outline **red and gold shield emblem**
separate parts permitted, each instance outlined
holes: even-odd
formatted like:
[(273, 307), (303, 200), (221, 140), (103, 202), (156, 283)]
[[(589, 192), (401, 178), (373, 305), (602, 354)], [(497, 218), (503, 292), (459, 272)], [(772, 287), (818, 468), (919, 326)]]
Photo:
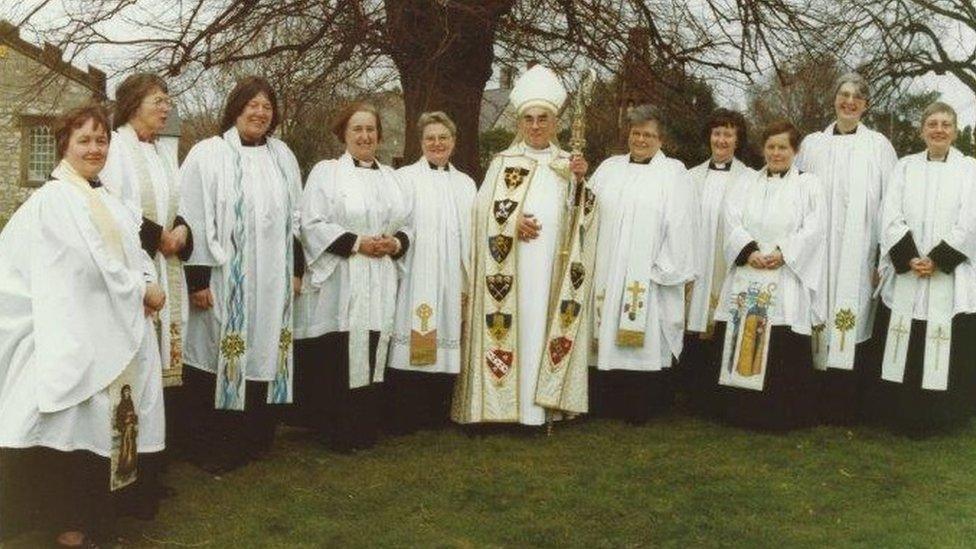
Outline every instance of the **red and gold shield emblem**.
[(489, 349), (485, 355), (486, 365), (495, 379), (500, 381), (508, 374), (511, 369), (514, 357), (513, 353), (499, 349)]
[(572, 349), (573, 345), (573, 341), (563, 336), (561, 336), (551, 340), (549, 343), (548, 349), (553, 365), (558, 365)]

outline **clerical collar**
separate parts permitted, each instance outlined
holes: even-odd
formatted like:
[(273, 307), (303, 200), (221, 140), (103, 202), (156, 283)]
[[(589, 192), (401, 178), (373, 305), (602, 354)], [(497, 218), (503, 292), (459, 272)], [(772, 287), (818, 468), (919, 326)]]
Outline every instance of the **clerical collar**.
[(378, 170), (379, 168), (378, 162), (374, 159), (371, 163), (367, 163), (354, 158), (354, 163), (357, 168), (370, 169), (374, 170)]
[(98, 177), (97, 176), (93, 178), (88, 180), (87, 181), (89, 185), (90, 185), (92, 189), (96, 189), (100, 187), (102, 187), (102, 183)]
[(939, 162), (946, 163), (949, 155), (949, 154), (948, 150), (944, 157), (940, 159), (932, 159), (931, 154), (928, 150), (926, 153), (926, 160), (932, 162)]
[(653, 158), (654, 157), (649, 157), (643, 160), (637, 160), (631, 155), (629, 158), (629, 163), (646, 165), (650, 163)]
[(725, 172), (731, 171), (731, 167), (732, 163), (731, 161), (723, 163), (717, 163), (711, 160), (710, 159), (708, 168), (709, 170), (720, 171), (727, 171)]
[(240, 135), (240, 139), (242, 146), (247, 147), (251, 147), (262, 146), (266, 144), (266, 138), (262, 137), (256, 140), (248, 140), (241, 136)]
[(851, 131), (845, 132), (840, 129), (839, 125), (835, 124), (833, 130), (833, 135), (852, 135), (856, 133), (858, 128), (859, 124), (854, 127)]
[(450, 165), (446, 164), (443, 166), (438, 166), (433, 163), (429, 161), (428, 162), (429, 167), (431, 170), (440, 171), (449, 171), (449, 166)]
[(767, 177), (772, 178), (776, 177), (779, 178), (784, 178), (787, 173), (789, 172), (789, 168), (787, 168), (787, 169), (781, 172), (773, 172), (772, 170), (768, 169), (767, 170)]

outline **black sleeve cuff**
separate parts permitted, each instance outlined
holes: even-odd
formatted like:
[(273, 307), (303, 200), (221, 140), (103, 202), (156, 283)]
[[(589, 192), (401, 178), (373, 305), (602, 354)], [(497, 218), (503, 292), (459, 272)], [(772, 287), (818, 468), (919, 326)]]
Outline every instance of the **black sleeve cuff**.
[(193, 243), (193, 233), (191, 228), (182, 216), (177, 216), (174, 221), (174, 228), (182, 226), (186, 227), (187, 231), (187, 236), (185, 245), (182, 251), (178, 255), (181, 261), (188, 261), (192, 254), (194, 244)]
[(735, 263), (736, 266), (741, 266), (745, 265), (748, 261), (750, 255), (754, 252), (759, 250), (758, 244), (754, 241), (752, 241), (744, 247), (740, 252), (736, 258)]
[(327, 252), (346, 258), (350, 257), (353, 252), (353, 248), (358, 237), (355, 233), (347, 232), (339, 236), (331, 245), (326, 248)]
[(163, 229), (161, 225), (153, 222), (147, 218), (143, 216), (140, 231), (140, 239), (142, 247), (148, 254), (151, 258), (155, 256), (158, 250)]
[(188, 292), (190, 293), (209, 288), (210, 284), (211, 271), (211, 267), (207, 266), (184, 266), (184, 269)]
[(299, 239), (294, 237), (293, 242), (293, 275), (300, 278), (304, 276), (306, 267), (303, 248)]
[(911, 270), (910, 263), (911, 260), (920, 256), (912, 235), (910, 231), (903, 236), (901, 240), (892, 247), (889, 252), (889, 256), (897, 274), (903, 274)]
[(401, 246), (399, 252), (390, 256), (395, 260), (400, 258), (405, 255), (409, 248), (409, 239), (406, 234), (399, 230), (394, 236), (399, 242)]
[(940, 270), (947, 274), (951, 274), (958, 265), (967, 259), (966, 255), (960, 252), (949, 245), (943, 240), (936, 247), (932, 249), (928, 256)]

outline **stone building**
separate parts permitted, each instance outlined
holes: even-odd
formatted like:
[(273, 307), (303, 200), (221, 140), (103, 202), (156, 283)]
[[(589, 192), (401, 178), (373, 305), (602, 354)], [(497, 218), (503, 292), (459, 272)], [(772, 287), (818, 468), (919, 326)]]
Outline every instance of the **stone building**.
[(0, 158), (0, 226), (32, 191), (46, 181), (55, 161), (55, 147), (52, 129), (53, 119), (64, 109), (94, 99), (104, 101), (106, 97), (106, 74), (90, 65), (86, 71), (64, 61), (60, 49), (50, 44), (36, 46), (21, 38), (18, 29), (4, 20), (0, 20), (0, 149), (4, 153)]

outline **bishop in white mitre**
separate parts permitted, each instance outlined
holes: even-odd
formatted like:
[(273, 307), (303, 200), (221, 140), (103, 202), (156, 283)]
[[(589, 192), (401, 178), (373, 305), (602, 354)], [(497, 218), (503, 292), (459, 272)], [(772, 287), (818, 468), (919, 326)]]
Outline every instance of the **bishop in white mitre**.
[(685, 390), (692, 411), (714, 418), (721, 413), (722, 401), (717, 384), (722, 343), (715, 335), (715, 312), (726, 275), (729, 269), (724, 254), (724, 226), (723, 219), (726, 200), (733, 182), (754, 171), (735, 156), (748, 149), (746, 121), (740, 113), (719, 107), (712, 113), (707, 121), (705, 135), (711, 154), (708, 160), (689, 170), (696, 197), (693, 253), (696, 261), (697, 277), (691, 286), (688, 303), (685, 341), (680, 362), (678, 378)]
[(440, 111), (422, 114), (417, 123), (423, 155), (418, 161), (397, 171), (412, 202), (414, 241), (403, 259), (405, 273), (399, 283), (394, 331), (386, 380), (392, 431), (400, 433), (441, 425), (449, 421), (451, 399), (455, 380), (461, 366), (462, 309), (468, 299), (466, 283), (471, 266), (471, 216), (476, 190), (474, 181), (450, 162), (456, 140), (456, 125), (446, 114)]
[(634, 423), (643, 423), (654, 413), (668, 409), (673, 400), (672, 363), (681, 355), (685, 320), (684, 286), (695, 278), (694, 236), (697, 217), (694, 207), (694, 186), (682, 162), (667, 157), (661, 149), (665, 129), (660, 118), (648, 104), (629, 111), (629, 154), (610, 157), (599, 166), (591, 180), (601, 213), (597, 249), (594, 289), (596, 300), (593, 315), (595, 353), (591, 355), (590, 399), (592, 412), (598, 416), (619, 418)]
[(462, 364), (455, 391), (451, 417), (458, 423), (506, 422), (534, 425), (587, 411), (586, 364), (589, 302), (596, 227), (595, 197), (582, 178), (587, 166), (581, 155), (573, 158), (557, 145), (558, 115), (567, 95), (557, 76), (549, 69), (537, 64), (520, 77), (509, 96), (518, 116), (518, 131), (514, 144), (494, 157), (477, 196), (473, 219), (473, 256), (468, 287), (471, 303), (462, 340)]
[(957, 135), (955, 111), (947, 104), (935, 102), (923, 112), (922, 133), (927, 150), (902, 158), (895, 166), (883, 205), (881, 243), (883, 280), (881, 290), (882, 304), (878, 317), (884, 349), (880, 378), (870, 396), (869, 411), (896, 427), (918, 435), (930, 432), (930, 428), (958, 423), (970, 416), (976, 396), (976, 272), (972, 262), (976, 249), (976, 161), (951, 146)]
[(827, 314), (824, 325), (816, 327), (813, 338), (815, 366), (822, 371), (821, 419), (830, 423), (850, 423), (858, 418), (872, 368), (877, 362), (877, 345), (867, 344), (872, 334), (876, 301), (874, 297), (877, 284), (878, 244), (881, 204), (889, 174), (897, 159), (894, 149), (885, 136), (865, 126), (861, 119), (870, 103), (868, 83), (857, 73), (840, 76), (835, 87), (834, 107), (837, 119), (821, 132), (812, 133), (804, 139), (797, 160), (798, 168), (816, 174), (824, 188), (828, 217), (826, 285), (827, 289)]

